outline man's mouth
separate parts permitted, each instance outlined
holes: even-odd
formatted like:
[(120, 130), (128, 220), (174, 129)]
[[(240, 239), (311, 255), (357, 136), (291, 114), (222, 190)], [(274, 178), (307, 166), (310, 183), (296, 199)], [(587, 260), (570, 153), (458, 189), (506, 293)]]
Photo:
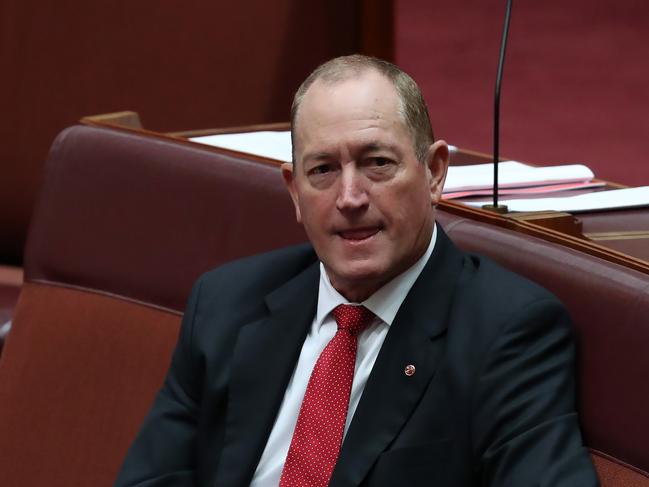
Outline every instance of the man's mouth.
[(359, 228), (343, 230), (338, 232), (339, 236), (346, 240), (355, 241), (361, 241), (369, 238), (373, 236), (378, 233), (382, 229), (379, 227), (365, 227), (363, 228)]

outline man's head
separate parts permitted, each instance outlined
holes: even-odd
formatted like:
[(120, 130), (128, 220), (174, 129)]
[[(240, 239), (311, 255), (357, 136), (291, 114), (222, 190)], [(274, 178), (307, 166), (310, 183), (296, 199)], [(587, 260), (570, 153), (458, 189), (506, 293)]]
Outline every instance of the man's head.
[[(297, 220), (302, 223), (334, 287), (350, 301), (362, 301), (390, 280), (407, 269), (425, 252), (430, 240), (434, 223), (433, 206), (439, 201), (448, 163), (448, 149), (444, 141), (433, 142), (426, 108), (415, 82), (392, 64), (359, 55), (333, 60), (317, 69), (298, 90), (293, 107), (292, 124), (294, 162), (282, 165), (282, 173), (295, 205)], [(404, 101), (404, 90), (409, 92), (409, 100)], [(423, 114), (425, 122), (416, 118)]]
[(377, 58), (361, 55), (352, 55), (335, 58), (321, 65), (312, 72), (299, 87), (295, 95), (291, 109), (291, 135), (295, 146), (295, 130), (297, 122), (297, 116), (303, 99), (309, 87), (318, 79), (330, 84), (357, 77), (362, 73), (371, 70), (377, 71), (391, 81), (396, 91), (400, 101), (400, 115), (408, 128), (414, 144), (418, 160), (423, 161), (429, 146), (435, 141), (429, 115), (425, 101), (417, 84), (409, 75), (393, 64)]

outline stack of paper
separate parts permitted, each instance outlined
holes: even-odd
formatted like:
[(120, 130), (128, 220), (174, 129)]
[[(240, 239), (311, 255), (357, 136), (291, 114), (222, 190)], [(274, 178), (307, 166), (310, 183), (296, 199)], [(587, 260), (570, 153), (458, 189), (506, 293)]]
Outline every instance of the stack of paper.
[(191, 141), (213, 146), (229, 149), (269, 158), (285, 162), (290, 162), (292, 158), (291, 140), (289, 131), (257, 131), (250, 132), (204, 136), (191, 138)]
[[(603, 186), (604, 182), (593, 182), (594, 175), (588, 167), (578, 164), (547, 167), (536, 167), (513, 161), (504, 161), (499, 164), (499, 194), (535, 194)], [(444, 188), (444, 198), (448, 199), (479, 195), (491, 195), (493, 186), (493, 164), (477, 164), (479, 165), (450, 166)]]
[[(596, 192), (567, 197), (553, 198), (521, 199), (499, 201), (499, 203), (507, 206), (510, 211), (528, 212), (533, 211), (546, 211), (579, 212), (649, 206), (649, 186)], [(465, 204), (478, 207), (493, 203), (490, 201), (472, 201)]]

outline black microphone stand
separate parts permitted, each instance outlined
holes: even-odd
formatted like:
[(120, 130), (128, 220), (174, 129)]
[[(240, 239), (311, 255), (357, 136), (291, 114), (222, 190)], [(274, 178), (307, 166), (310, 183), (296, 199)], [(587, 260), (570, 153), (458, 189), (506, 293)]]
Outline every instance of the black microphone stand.
[(512, 0), (507, 0), (504, 25), (499, 56), (499, 61), (496, 82), (494, 105), (494, 141), (493, 162), (494, 170), (493, 193), (493, 205), (483, 205), (483, 209), (500, 213), (507, 213), (508, 209), (506, 205), (498, 205), (498, 175), (499, 153), (499, 136), (500, 130), (499, 126), (500, 110), (500, 95), (502, 78), (506, 48), (511, 12)]

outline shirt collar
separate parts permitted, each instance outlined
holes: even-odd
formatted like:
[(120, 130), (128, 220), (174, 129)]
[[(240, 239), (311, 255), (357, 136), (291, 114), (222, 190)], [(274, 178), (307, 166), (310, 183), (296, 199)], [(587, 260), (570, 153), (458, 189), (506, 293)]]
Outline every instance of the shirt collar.
[[(364, 301), (360, 303), (370, 310), (387, 325), (391, 325), (400, 307), (411, 288), (421, 273), (434, 249), (437, 235), (436, 223), (434, 225), (431, 240), (425, 253), (408, 269), (387, 283)], [(314, 329), (318, 329), (336, 306), (350, 303), (332, 286), (322, 262), (320, 265), (320, 273), (318, 303)]]

